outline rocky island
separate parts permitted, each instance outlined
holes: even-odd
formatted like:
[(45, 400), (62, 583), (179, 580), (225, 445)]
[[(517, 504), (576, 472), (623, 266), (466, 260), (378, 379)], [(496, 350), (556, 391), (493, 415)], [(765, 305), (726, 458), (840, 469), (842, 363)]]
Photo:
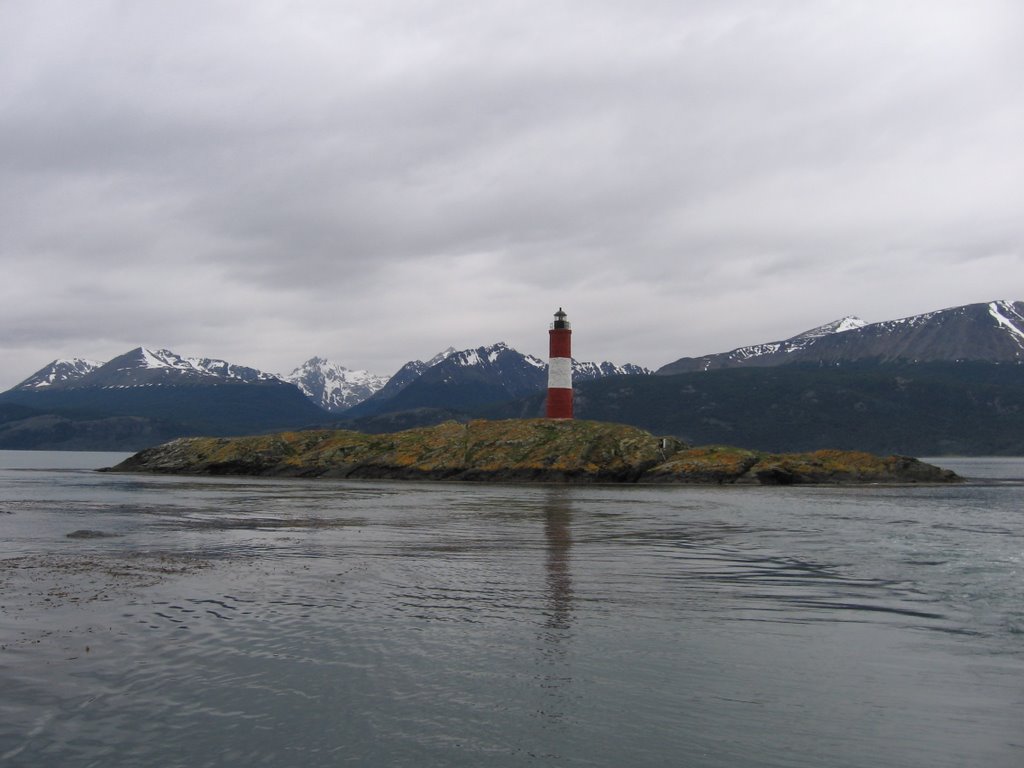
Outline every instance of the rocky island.
[(375, 435), (343, 430), (315, 430), (232, 438), (185, 437), (140, 452), (107, 471), (199, 475), (224, 475), (480, 481), (507, 482), (735, 484), (949, 483), (961, 480), (955, 473), (905, 456), (881, 457), (862, 452), (829, 450), (795, 454), (774, 454), (723, 446), (693, 448), (672, 437), (659, 437), (632, 426), (582, 420), (519, 419), (498, 421), (447, 422), (436, 426)]

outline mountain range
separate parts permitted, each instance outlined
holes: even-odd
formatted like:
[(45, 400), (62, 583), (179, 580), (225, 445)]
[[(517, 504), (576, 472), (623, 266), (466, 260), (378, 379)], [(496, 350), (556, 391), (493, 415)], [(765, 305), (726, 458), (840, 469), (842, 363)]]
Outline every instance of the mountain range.
[[(325, 424), (365, 402), (364, 414), (427, 405), (475, 406), (520, 397), (544, 388), (547, 364), (532, 356), (523, 354), (500, 342), (491, 346), (459, 351), (450, 348), (426, 361), (410, 361), (390, 378), (348, 368), (316, 356), (284, 376), (209, 358), (185, 358), (169, 350), (138, 347), (106, 363), (77, 358), (54, 361), (0, 396), (0, 448), (133, 449), (178, 436), (244, 434)], [(636, 365), (617, 366), (611, 363), (575, 362), (580, 380), (632, 373), (652, 373)]]
[(324, 413), (293, 384), (256, 369), (207, 358), (184, 358), (167, 350), (155, 350), (139, 347), (102, 364), (81, 359), (57, 360), (0, 396), (0, 448), (59, 448), (89, 450), (127, 450), (184, 435), (210, 433), (219, 435), (277, 430), (320, 421)]
[(664, 375), (726, 368), (775, 366), (800, 363), (835, 365), (854, 362), (918, 362), (943, 361), (1021, 362), (1024, 358), (1024, 302), (994, 301), (941, 310), (895, 320), (868, 324), (856, 317), (846, 317), (782, 341), (769, 342), (700, 357), (684, 357), (662, 367), (655, 372)]
[[(523, 354), (500, 342), (492, 345), (459, 351), (449, 349), (425, 363), (414, 361), (406, 364), (385, 388), (344, 413), (342, 419), (353, 421), (380, 414), (425, 409), (470, 409), (527, 396), (545, 390), (547, 381), (547, 363), (533, 356)], [(634, 364), (617, 365), (607, 362), (597, 363), (572, 360), (573, 380), (579, 382), (614, 376), (652, 374), (650, 370)]]
[[(1024, 374), (1024, 302), (997, 301), (957, 307), (891, 321), (870, 323), (848, 316), (785, 339), (697, 357), (681, 357), (654, 372), (636, 365), (572, 361), (578, 416), (623, 422), (692, 442), (726, 442), (766, 450), (805, 450), (828, 447), (931, 453), (1024, 453)], [(133, 450), (178, 436), (246, 434), (318, 426), (337, 426), (376, 432), (477, 417), (540, 416), (543, 410), (547, 363), (500, 343), (464, 350), (447, 349), (426, 361), (410, 361), (390, 378), (353, 370), (316, 356), (284, 376), (209, 358), (186, 358), (169, 351), (138, 347), (104, 364), (80, 358), (55, 361), (0, 396), (0, 448)]]

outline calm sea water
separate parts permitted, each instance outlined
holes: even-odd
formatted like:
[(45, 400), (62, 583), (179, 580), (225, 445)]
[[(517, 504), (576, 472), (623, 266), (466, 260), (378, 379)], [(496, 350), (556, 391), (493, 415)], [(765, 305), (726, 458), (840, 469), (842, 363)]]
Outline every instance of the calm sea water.
[(120, 459), (116, 455), (0, 452), (0, 764), (23, 766), (520, 766), (977, 766), (1018, 768), (1024, 761), (1024, 459), (937, 461), (977, 480), (958, 487), (768, 488), (519, 487), (458, 484), (179, 478), (109, 475), (90, 471)]

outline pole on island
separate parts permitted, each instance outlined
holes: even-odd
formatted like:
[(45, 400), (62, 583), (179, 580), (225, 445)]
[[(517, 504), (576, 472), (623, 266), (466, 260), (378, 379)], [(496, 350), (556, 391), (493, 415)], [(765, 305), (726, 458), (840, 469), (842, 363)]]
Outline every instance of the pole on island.
[(566, 314), (560, 307), (549, 330), (549, 369), (546, 414), (547, 418), (556, 419), (573, 419), (572, 365), (571, 346), (571, 325), (566, 319)]

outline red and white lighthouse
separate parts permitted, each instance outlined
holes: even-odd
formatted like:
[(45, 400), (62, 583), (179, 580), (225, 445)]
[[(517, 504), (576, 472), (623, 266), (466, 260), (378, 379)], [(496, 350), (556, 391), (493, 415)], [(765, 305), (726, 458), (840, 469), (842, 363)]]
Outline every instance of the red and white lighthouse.
[(566, 319), (566, 314), (560, 307), (549, 330), (549, 371), (546, 414), (547, 418), (566, 419), (573, 419), (573, 406), (571, 340), (571, 325)]

